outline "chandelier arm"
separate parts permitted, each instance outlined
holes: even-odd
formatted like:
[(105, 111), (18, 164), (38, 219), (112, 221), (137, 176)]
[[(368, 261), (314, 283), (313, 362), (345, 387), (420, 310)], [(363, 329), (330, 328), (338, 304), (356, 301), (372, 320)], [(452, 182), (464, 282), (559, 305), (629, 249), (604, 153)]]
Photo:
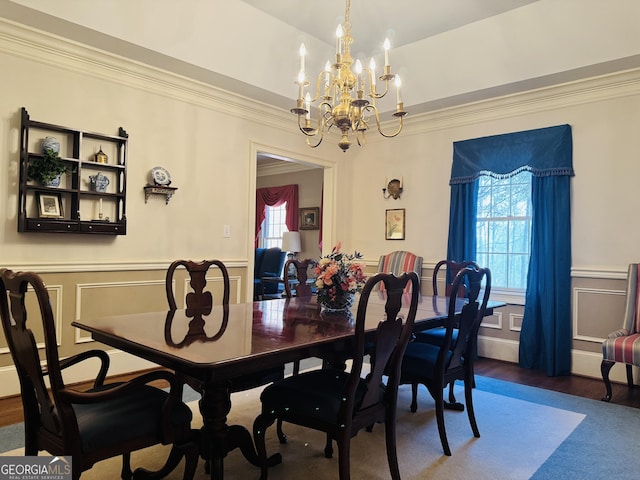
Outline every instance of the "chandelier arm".
[(307, 145), (311, 147), (312, 148), (316, 148), (322, 143), (324, 136), (324, 134), (321, 134), (317, 143), (313, 144), (311, 141), (311, 137), (307, 136), (306, 141)]
[(396, 116), (399, 120), (399, 124), (397, 129), (393, 133), (389, 134), (382, 131), (380, 123), (379, 114), (377, 108), (370, 106), (368, 106), (363, 109), (374, 112), (377, 129), (378, 131), (383, 137), (390, 138), (397, 136), (401, 131), (403, 127), (403, 115)]

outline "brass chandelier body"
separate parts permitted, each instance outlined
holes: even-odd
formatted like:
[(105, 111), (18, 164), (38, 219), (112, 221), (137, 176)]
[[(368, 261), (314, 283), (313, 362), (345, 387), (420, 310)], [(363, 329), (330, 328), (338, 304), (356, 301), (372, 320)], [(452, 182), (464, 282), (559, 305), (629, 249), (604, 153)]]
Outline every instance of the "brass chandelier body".
[[(314, 148), (320, 145), (326, 133), (334, 126), (341, 131), (341, 138), (338, 145), (345, 152), (351, 145), (350, 135), (354, 136), (359, 146), (363, 146), (365, 142), (365, 134), (373, 117), (379, 134), (388, 138), (397, 136), (403, 128), (403, 118), (407, 113), (404, 109), (401, 97), (399, 76), (392, 73), (388, 58), (389, 42), (385, 40), (385, 63), (383, 73), (378, 79), (384, 83), (384, 91), (380, 93), (376, 90), (375, 62), (372, 57), (369, 67), (363, 67), (358, 59), (355, 65), (355, 74), (352, 70), (353, 60), (350, 54), (350, 49), (354, 39), (351, 35), (350, 10), (350, 0), (346, 0), (345, 22), (338, 26), (336, 34), (336, 61), (332, 65), (328, 61), (324, 71), (318, 74), (315, 97), (311, 98), (310, 93), (303, 93), (310, 83), (306, 78), (304, 65), (305, 49), (303, 43), (300, 48), (300, 71), (297, 82), (299, 94), (296, 106), (290, 111), (298, 116), (299, 130), (307, 136), (307, 144)], [(396, 110), (393, 114), (398, 120), (398, 125), (395, 131), (388, 133), (382, 132), (376, 100), (384, 97), (389, 91), (389, 83), (395, 79), (396, 95)], [(317, 124), (312, 127), (311, 112), (311, 104), (317, 103)]]

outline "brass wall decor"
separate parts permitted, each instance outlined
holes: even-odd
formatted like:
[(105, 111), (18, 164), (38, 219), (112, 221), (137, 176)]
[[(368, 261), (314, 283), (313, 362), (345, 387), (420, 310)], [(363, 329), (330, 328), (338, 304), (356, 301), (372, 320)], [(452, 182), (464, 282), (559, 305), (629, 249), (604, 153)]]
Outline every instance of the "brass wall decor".
[(401, 176), (401, 180), (393, 179), (387, 183), (385, 178), (385, 186), (382, 190), (384, 199), (392, 198), (395, 199), (399, 199), (403, 191), (403, 182)]

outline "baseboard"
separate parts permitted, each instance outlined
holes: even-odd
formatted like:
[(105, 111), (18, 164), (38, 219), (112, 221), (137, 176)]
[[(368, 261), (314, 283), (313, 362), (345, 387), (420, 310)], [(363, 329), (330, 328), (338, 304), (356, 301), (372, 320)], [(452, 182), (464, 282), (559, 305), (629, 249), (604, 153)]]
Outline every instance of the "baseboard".
[[(482, 357), (511, 362), (518, 363), (519, 359), (519, 342), (511, 340), (502, 339), (494, 337), (478, 336), (478, 354)], [(572, 374), (599, 379), (602, 379), (600, 367), (602, 360), (602, 354), (600, 353), (572, 350)], [(610, 378), (612, 382), (626, 383), (626, 369), (621, 365), (615, 365), (610, 372)], [(635, 384), (639, 384), (638, 375), (638, 368), (636, 372)]]

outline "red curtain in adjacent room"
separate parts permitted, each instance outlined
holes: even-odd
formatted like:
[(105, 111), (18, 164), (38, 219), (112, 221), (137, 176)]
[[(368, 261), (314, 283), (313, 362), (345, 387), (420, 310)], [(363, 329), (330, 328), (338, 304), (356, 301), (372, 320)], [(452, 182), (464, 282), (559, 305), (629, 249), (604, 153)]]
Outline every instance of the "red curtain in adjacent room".
[(257, 249), (262, 224), (266, 215), (266, 206), (279, 206), (286, 202), (287, 204), (286, 224), (289, 231), (298, 231), (298, 184), (294, 184), (285, 186), (262, 188), (256, 190), (256, 214), (255, 237), (255, 246)]

